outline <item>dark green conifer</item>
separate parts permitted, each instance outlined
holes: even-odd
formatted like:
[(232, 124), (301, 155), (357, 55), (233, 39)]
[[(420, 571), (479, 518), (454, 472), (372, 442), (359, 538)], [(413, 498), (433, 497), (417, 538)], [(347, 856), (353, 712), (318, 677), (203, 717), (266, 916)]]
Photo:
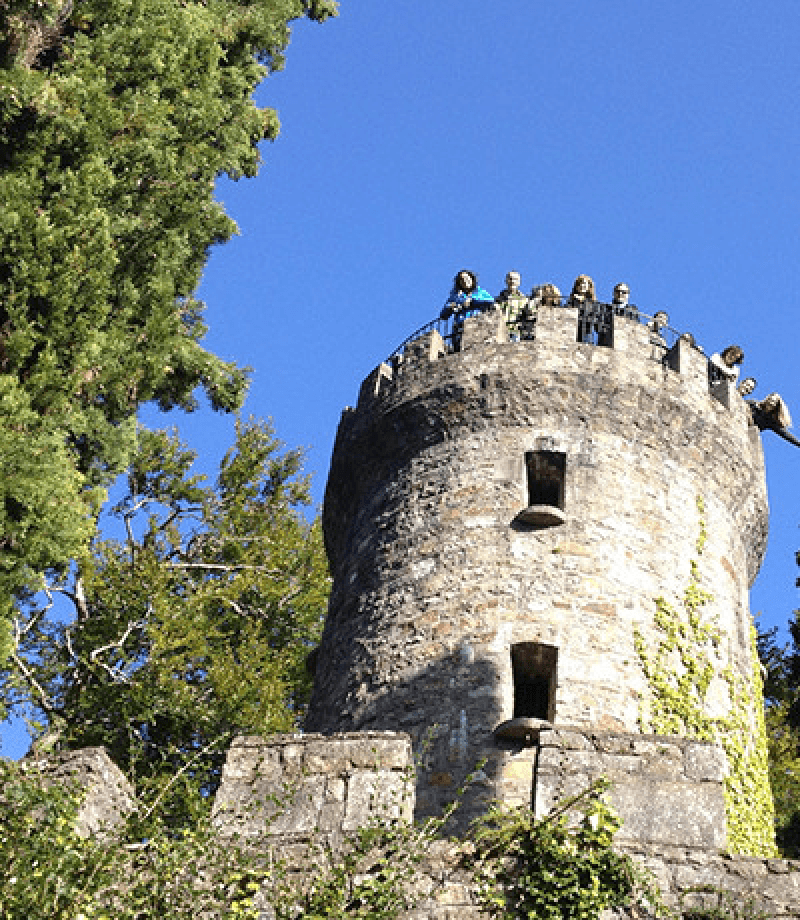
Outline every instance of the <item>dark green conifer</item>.
[[(163, 408), (194, 408), (198, 388), (203, 389), (215, 409), (231, 410), (242, 404), (247, 374), (203, 349), (203, 305), (193, 297), (211, 246), (232, 236), (236, 226), (212, 196), (217, 176), (253, 177), (259, 162), (258, 142), (278, 134), (276, 114), (253, 103), (252, 92), (268, 71), (281, 68), (291, 21), (304, 16), (321, 21), (336, 10), (329, 0), (0, 0), (0, 618), (8, 616), (13, 595), (35, 586), (42, 572), (66, 567), (86, 544), (97, 499), (132, 457), (137, 407), (151, 400)], [(9, 633), (0, 626), (6, 652)]]

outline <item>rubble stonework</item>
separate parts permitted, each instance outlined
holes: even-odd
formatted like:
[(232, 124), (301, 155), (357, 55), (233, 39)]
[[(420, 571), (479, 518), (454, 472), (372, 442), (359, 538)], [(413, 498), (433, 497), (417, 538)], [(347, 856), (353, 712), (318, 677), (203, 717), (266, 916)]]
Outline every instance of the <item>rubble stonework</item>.
[[(356, 409), (345, 410), (337, 433), (322, 520), (334, 584), (307, 726), (313, 731), (398, 730), (409, 732), (423, 762), (417, 789), (417, 814), (437, 813), (477, 761), (486, 758), (483, 786), (471, 795), (476, 810), (493, 797), (515, 801), (532, 768), (524, 765), (524, 743), (497, 739), (494, 731), (515, 714), (512, 646), (532, 642), (556, 651), (549, 721), (605, 731), (636, 733), (654, 698), (634, 643), (637, 634), (646, 648), (657, 644), (656, 598), (680, 609), (702, 525), (706, 534), (699, 587), (714, 597), (702, 614), (719, 629), (714, 678), (705, 696), (704, 716), (721, 719), (732, 709), (727, 675), (748, 682), (753, 668), (748, 590), (763, 557), (768, 528), (763, 449), (744, 402), (733, 386), (723, 394), (709, 392), (708, 358), (683, 338), (659, 361), (654, 360), (649, 328), (635, 319), (614, 314), (611, 348), (577, 342), (578, 308), (539, 306), (534, 341), (510, 341), (501, 310), (464, 319), (458, 351), (451, 354), (434, 330), (409, 345), (393, 367), (383, 365), (364, 382)], [(539, 450), (565, 457), (563, 507), (550, 528), (527, 524), (526, 456)], [(756, 733), (755, 705), (747, 713)]]

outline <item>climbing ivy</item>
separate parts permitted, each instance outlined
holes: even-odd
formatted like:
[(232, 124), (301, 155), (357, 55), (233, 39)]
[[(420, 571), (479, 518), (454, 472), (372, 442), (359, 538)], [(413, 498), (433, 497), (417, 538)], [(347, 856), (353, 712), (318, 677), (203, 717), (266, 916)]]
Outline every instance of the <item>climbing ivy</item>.
[[(659, 734), (673, 734), (720, 743), (728, 756), (729, 774), (725, 780), (725, 798), (729, 849), (733, 852), (765, 856), (777, 855), (774, 839), (774, 812), (768, 777), (766, 734), (764, 720), (762, 683), (758, 663), (755, 627), (751, 624), (751, 673), (745, 676), (735, 673), (729, 665), (723, 666), (720, 653), (721, 635), (717, 619), (705, 610), (714, 597), (702, 587), (698, 560), (691, 559), (688, 580), (679, 606), (672, 605), (663, 597), (655, 598), (654, 624), (660, 635), (653, 648), (647, 643), (639, 630), (634, 630), (634, 643), (652, 697), (640, 712), (640, 728)], [(727, 715), (718, 717), (708, 715), (707, 695), (715, 674), (725, 682), (729, 704)], [(707, 539), (704, 501), (697, 497), (699, 528), (695, 548), (698, 559), (702, 557)]]

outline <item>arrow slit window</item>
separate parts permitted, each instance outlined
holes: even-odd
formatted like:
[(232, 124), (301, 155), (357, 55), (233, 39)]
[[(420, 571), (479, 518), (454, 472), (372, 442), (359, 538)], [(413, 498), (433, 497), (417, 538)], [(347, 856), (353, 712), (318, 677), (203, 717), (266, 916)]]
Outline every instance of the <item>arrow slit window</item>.
[(514, 694), (513, 718), (534, 718), (553, 722), (555, 714), (555, 699), (558, 651), (557, 647), (535, 642), (523, 642), (512, 645), (511, 654)]

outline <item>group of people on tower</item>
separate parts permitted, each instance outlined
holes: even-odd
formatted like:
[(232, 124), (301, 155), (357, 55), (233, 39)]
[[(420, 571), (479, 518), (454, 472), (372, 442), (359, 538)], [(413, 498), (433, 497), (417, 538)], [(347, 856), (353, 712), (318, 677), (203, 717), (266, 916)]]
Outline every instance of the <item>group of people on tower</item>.
[[(555, 284), (547, 283), (533, 287), (528, 296), (520, 289), (521, 277), (517, 271), (509, 271), (505, 277), (505, 287), (495, 298), (479, 285), (477, 274), (464, 268), (456, 274), (451, 292), (440, 314), (442, 321), (454, 316), (459, 326), (465, 318), (495, 308), (503, 309), (512, 339), (532, 339), (538, 306), (558, 306), (564, 303), (561, 292)], [(788, 408), (779, 393), (771, 393), (760, 401), (748, 399), (756, 387), (756, 379), (748, 376), (736, 388), (749, 407), (752, 422), (761, 431), (768, 429), (800, 448), (800, 440), (788, 430), (792, 423)], [(582, 307), (585, 311), (596, 305), (611, 313), (639, 319), (639, 312), (630, 302), (630, 288), (622, 281), (614, 286), (611, 304), (598, 304), (594, 282), (590, 276), (581, 273), (575, 280), (565, 305)], [(720, 352), (712, 354), (709, 359), (709, 380), (712, 385), (725, 380), (736, 383), (745, 354), (739, 345), (729, 345)], [(661, 332), (668, 324), (667, 314), (659, 310), (649, 324), (652, 348), (662, 355), (666, 352), (666, 343)], [(683, 336), (696, 348), (694, 338), (688, 333)], [(611, 344), (602, 342), (602, 331), (596, 344)]]
[(503, 310), (512, 341), (532, 339), (539, 306), (557, 306), (563, 304), (580, 307), (586, 340), (602, 345), (611, 345), (611, 313), (638, 318), (639, 313), (630, 303), (630, 290), (627, 284), (621, 282), (615, 286), (611, 305), (599, 304), (597, 300), (594, 281), (585, 273), (576, 278), (569, 296), (565, 302), (558, 287), (553, 282), (535, 286), (528, 296), (520, 288), (521, 277), (517, 271), (509, 271), (505, 278), (505, 287), (495, 298), (481, 287), (474, 272), (464, 269), (456, 274), (450, 294), (440, 315), (444, 321), (454, 316), (458, 327), (464, 318), (495, 308)]
[[(791, 416), (783, 398), (775, 391), (761, 400), (748, 399), (755, 389), (757, 384), (755, 377), (746, 377), (737, 385), (737, 390), (748, 405), (753, 423), (760, 431), (771, 430), (794, 445), (800, 447), (800, 440), (788, 430), (792, 424)], [(714, 384), (724, 380), (734, 383), (738, 380), (741, 366), (744, 360), (744, 352), (740, 346), (733, 344), (724, 348), (721, 352), (712, 354), (709, 360), (710, 383)]]
[[(514, 323), (522, 317), (526, 310), (530, 312), (540, 305), (559, 305), (562, 301), (562, 293), (553, 282), (535, 286), (529, 295), (525, 295), (520, 288), (521, 276), (517, 271), (509, 271), (505, 277), (505, 287), (495, 298), (479, 285), (477, 276), (473, 271), (464, 269), (456, 274), (450, 294), (441, 313), (442, 320), (454, 315), (473, 315), (498, 305), (505, 310), (507, 322)], [(576, 278), (567, 302), (570, 306), (597, 302), (594, 280), (583, 273)], [(612, 305), (633, 315), (638, 315), (635, 309), (629, 305), (630, 288), (622, 281), (613, 288)]]

